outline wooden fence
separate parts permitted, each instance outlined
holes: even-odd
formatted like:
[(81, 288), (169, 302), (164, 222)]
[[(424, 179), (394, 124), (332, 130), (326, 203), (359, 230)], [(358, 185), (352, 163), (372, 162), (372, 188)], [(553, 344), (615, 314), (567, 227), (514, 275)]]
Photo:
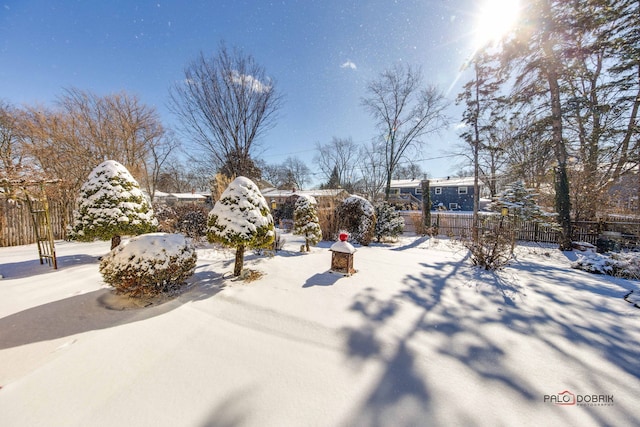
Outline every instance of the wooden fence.
[[(5, 247), (29, 244), (37, 242), (32, 218), (27, 203), (23, 201), (17, 201), (0, 198), (0, 247)], [(66, 226), (70, 223), (71, 217), (71, 209), (67, 209), (61, 201), (49, 201), (49, 209), (54, 237), (54, 239), (64, 239), (66, 236)]]
[[(604, 235), (615, 236), (632, 246), (637, 245), (640, 237), (640, 220), (616, 216), (610, 216), (598, 221), (573, 221), (572, 226), (573, 233), (572, 237), (573, 241), (587, 242), (596, 246), (597, 239)], [(480, 215), (480, 229), (494, 229), (502, 221), (502, 226), (512, 230), (515, 234), (516, 240), (546, 243), (558, 243), (560, 235), (557, 229), (534, 222), (520, 221), (509, 218), (502, 219), (500, 215)], [(432, 217), (432, 223), (437, 227), (438, 235), (460, 238), (471, 236), (472, 227), (472, 213), (441, 213), (433, 212)], [(405, 224), (409, 218), (405, 216)]]
[[(0, 247), (14, 246), (35, 243), (36, 239), (30, 212), (26, 203), (12, 201), (0, 198)], [(640, 221), (636, 219), (617, 216), (610, 216), (600, 221), (573, 221), (573, 233), (572, 240), (577, 241), (587, 242), (595, 245), (598, 237), (604, 234), (614, 235), (633, 245), (638, 245), (638, 239), (640, 235)], [(443, 213), (433, 212), (432, 217), (432, 223), (437, 227), (439, 235), (461, 238), (471, 236), (472, 215), (468, 213)], [(510, 227), (516, 234), (516, 240), (546, 243), (559, 243), (559, 232), (551, 227), (538, 224), (534, 222), (522, 222), (507, 220), (503, 222), (503, 227)], [(61, 201), (49, 201), (50, 216), (55, 239), (64, 239), (66, 235), (66, 227), (71, 221), (71, 209), (64, 206)], [(483, 223), (480, 227), (495, 228), (501, 219), (499, 215), (482, 215)], [(420, 215), (420, 211), (403, 211), (402, 214), (405, 219), (405, 231), (415, 231), (411, 219), (411, 215)]]

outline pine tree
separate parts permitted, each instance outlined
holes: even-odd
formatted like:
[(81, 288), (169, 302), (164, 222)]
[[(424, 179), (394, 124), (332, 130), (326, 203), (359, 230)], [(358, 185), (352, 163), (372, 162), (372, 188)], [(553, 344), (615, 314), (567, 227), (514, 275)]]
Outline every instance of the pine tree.
[(509, 216), (517, 219), (521, 221), (532, 221), (546, 224), (553, 222), (550, 218), (550, 214), (543, 211), (536, 201), (536, 195), (531, 189), (527, 189), (523, 181), (518, 181), (509, 185), (498, 198), (496, 202), (492, 203), (491, 209), (495, 211), (501, 211), (503, 207), (508, 208)]
[(310, 248), (310, 244), (315, 245), (322, 240), (322, 232), (317, 213), (317, 203), (314, 197), (303, 195), (298, 198), (295, 204), (294, 215), (294, 229), (293, 233), (297, 235), (301, 235), (305, 237), (306, 252), (309, 252)]
[(142, 192), (139, 185), (124, 166), (113, 160), (107, 160), (95, 168), (89, 175), (88, 179), (82, 186), (76, 201), (76, 208), (73, 213), (73, 223), (68, 230), (68, 237), (73, 240), (86, 241), (91, 241), (95, 239), (106, 240), (111, 239), (111, 250), (119, 244), (121, 235), (137, 235), (155, 231), (158, 223), (150, 203)]
[(234, 276), (238, 276), (242, 273), (244, 258), (244, 252), (246, 248), (258, 249), (271, 247), (275, 238), (274, 223), (267, 203), (254, 182), (245, 177), (237, 177), (225, 190), (210, 212), (208, 218), (208, 226), (207, 237), (210, 242), (216, 242), (236, 248), (234, 271)]
[(376, 214), (376, 220), (375, 233), (377, 241), (380, 242), (383, 237), (396, 237), (402, 233), (404, 229), (404, 220), (397, 210), (387, 202), (382, 202), (384, 203), (377, 204), (375, 208)]

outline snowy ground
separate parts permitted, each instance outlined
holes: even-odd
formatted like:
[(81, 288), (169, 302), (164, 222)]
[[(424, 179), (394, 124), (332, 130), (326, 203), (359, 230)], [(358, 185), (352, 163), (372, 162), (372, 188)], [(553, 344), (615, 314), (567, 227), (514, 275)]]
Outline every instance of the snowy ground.
[(520, 425), (541, 426), (640, 425), (640, 310), (630, 302), (640, 293), (639, 282), (586, 273), (569, 267), (574, 254), (541, 247), (520, 247), (517, 259), (499, 275), (472, 268), (463, 248), (446, 240), (406, 237), (396, 244), (361, 247), (355, 255), (356, 274), (349, 278), (329, 273), (330, 255), (325, 242), (308, 254), (297, 254), (300, 242), (288, 234), (285, 250), (272, 258), (247, 257), (247, 266), (264, 272), (262, 279), (247, 283), (230, 280), (233, 252), (199, 248), (199, 262), (188, 292), (168, 302), (141, 309), (111, 310), (104, 307), (110, 296), (99, 275), (97, 257), (108, 251), (108, 243), (57, 243), (59, 271), (39, 264), (35, 245), (0, 249), (0, 354), (0, 426), (502, 426)]

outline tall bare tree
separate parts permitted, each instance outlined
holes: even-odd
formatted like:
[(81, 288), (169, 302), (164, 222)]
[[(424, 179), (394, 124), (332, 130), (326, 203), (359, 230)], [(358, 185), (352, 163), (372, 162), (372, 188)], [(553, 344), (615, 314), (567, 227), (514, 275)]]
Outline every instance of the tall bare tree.
[(360, 192), (365, 194), (370, 201), (378, 201), (384, 189), (386, 181), (386, 176), (384, 162), (384, 143), (372, 141), (370, 146), (361, 146), (360, 153), (358, 162), (358, 166), (361, 173), (360, 178), (356, 184), (356, 189)]
[(123, 92), (104, 96), (77, 89), (68, 89), (58, 98), (55, 109), (36, 106), (27, 107), (21, 119), (21, 134), (24, 147), (38, 162), (44, 171), (50, 176), (63, 179), (74, 188), (79, 188), (94, 167), (106, 160), (116, 160), (128, 168), (137, 180), (144, 178), (145, 162), (150, 152), (151, 147), (159, 143), (165, 133), (158, 115), (154, 108), (141, 103), (137, 97)]
[(39, 106), (26, 107), (20, 116), (19, 122), (21, 146), (34, 161), (45, 176), (63, 180), (57, 187), (59, 197), (69, 209), (72, 209), (80, 187), (92, 170), (99, 164), (106, 160), (115, 160), (126, 166), (138, 181), (146, 181), (145, 166), (150, 155), (151, 147), (160, 142), (165, 132), (154, 109), (140, 102), (136, 97), (123, 92), (104, 96), (76, 89), (69, 89), (64, 92), (52, 109)]
[(25, 164), (24, 154), (19, 143), (19, 139), (18, 110), (10, 104), (0, 101), (0, 180), (13, 180), (21, 178)]
[(436, 133), (447, 125), (448, 121), (445, 111), (447, 104), (443, 94), (434, 86), (423, 87), (421, 70), (407, 65), (398, 64), (383, 72), (377, 79), (370, 82), (367, 88), (367, 96), (362, 99), (362, 104), (372, 116), (380, 134), (384, 139), (386, 184), (385, 189), (385, 200), (389, 198), (392, 176), (396, 167), (410, 149), (420, 149), (424, 142), (422, 138), (430, 134)]
[(202, 53), (184, 69), (185, 79), (175, 84), (170, 90), (170, 108), (180, 121), (179, 129), (195, 144), (194, 149), (211, 160), (216, 169), (224, 168), (224, 173), (228, 175), (244, 175), (254, 179), (257, 170), (251, 156), (260, 137), (275, 124), (277, 113), (282, 103), (282, 97), (278, 92), (274, 81), (266, 75), (265, 69), (256, 62), (253, 57), (237, 49), (229, 51), (223, 42), (215, 55), (207, 57)]
[(356, 176), (355, 172), (358, 164), (358, 160), (360, 152), (360, 147), (353, 141), (351, 137), (345, 138), (332, 137), (331, 141), (324, 144), (316, 143), (316, 154), (314, 158), (315, 163), (320, 169), (327, 184), (331, 183), (330, 188), (341, 187), (351, 191)]

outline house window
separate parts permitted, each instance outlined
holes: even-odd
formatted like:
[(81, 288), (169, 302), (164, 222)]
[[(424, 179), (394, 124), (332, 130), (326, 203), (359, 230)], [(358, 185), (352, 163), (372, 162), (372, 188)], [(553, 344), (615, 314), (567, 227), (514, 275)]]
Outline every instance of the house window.
[(458, 187), (458, 194), (468, 194), (468, 187), (464, 186), (466, 187)]
[(449, 203), (449, 210), (457, 210), (459, 207), (457, 203)]
[(415, 190), (415, 194), (417, 195), (421, 195), (422, 193), (422, 189), (421, 187), (417, 187)]
[(442, 193), (442, 187), (435, 187), (434, 193), (436, 194), (434, 195), (441, 195)]

